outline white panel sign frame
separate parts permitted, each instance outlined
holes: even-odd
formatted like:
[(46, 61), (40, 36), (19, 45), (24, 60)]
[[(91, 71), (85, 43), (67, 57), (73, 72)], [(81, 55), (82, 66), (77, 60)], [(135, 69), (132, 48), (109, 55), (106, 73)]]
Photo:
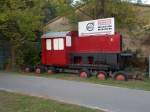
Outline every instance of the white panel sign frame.
[(88, 21), (79, 22), (78, 25), (79, 37), (89, 36), (94, 35), (98, 36), (99, 35), (114, 35), (115, 33), (115, 26), (114, 17), (110, 18), (107, 18), (94, 20)]

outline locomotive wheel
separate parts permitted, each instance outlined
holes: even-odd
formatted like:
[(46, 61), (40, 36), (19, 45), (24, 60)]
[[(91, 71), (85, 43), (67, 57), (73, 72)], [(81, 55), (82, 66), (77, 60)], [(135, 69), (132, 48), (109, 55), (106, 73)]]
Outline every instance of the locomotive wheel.
[(97, 78), (100, 80), (106, 80), (106, 77), (107, 73), (103, 71), (101, 71), (97, 73)]
[(79, 75), (80, 75), (81, 78), (85, 78), (89, 77), (89, 72), (87, 71), (81, 71)]
[(126, 74), (122, 72), (117, 72), (119, 73), (115, 73), (114, 78), (115, 80), (120, 81), (127, 81), (128, 79)]
[(125, 76), (121, 74), (120, 74), (118, 75), (117, 75), (115, 79), (119, 81), (125, 81)]

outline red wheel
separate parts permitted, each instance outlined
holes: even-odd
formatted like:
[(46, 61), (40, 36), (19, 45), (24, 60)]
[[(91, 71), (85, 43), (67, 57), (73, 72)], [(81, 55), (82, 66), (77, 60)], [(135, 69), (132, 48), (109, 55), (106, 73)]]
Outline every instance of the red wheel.
[(35, 72), (38, 74), (42, 73), (41, 72), (41, 69), (40, 68), (36, 68)]
[(106, 73), (104, 72), (100, 72), (97, 74), (97, 78), (100, 80), (105, 80), (106, 78)]
[(88, 77), (88, 73), (84, 71), (80, 72), (80, 77), (83, 78), (87, 78)]
[(125, 76), (122, 74), (118, 74), (115, 79), (119, 81), (125, 81)]

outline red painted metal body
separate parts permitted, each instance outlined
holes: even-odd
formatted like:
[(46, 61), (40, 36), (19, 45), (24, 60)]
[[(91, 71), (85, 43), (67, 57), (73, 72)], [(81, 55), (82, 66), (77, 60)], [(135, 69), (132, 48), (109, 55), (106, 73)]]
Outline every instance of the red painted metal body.
[(121, 51), (121, 36), (118, 34), (116, 34), (112, 36), (108, 35), (104, 36), (96, 36), (80, 37), (76, 36), (74, 37), (73, 35), (73, 52), (86, 53), (120, 53)]
[[(61, 66), (68, 66), (66, 65), (70, 64), (70, 53), (119, 53), (122, 51), (121, 42), (122, 41), (121, 36), (119, 33), (114, 34), (116, 35), (109, 36), (111, 35), (99, 36), (94, 36), (82, 37), (78, 37), (78, 32), (68, 32), (62, 35), (55, 35), (53, 38), (53, 35), (43, 35), (42, 38), (42, 64), (46, 65)], [(54, 50), (54, 39), (59, 39), (57, 38), (62, 38), (64, 43), (64, 49), (62, 50)], [(71, 36), (71, 44), (73, 44), (69, 47), (66, 46), (66, 36)], [(51, 39), (51, 50), (47, 50), (46, 40), (48, 39)]]

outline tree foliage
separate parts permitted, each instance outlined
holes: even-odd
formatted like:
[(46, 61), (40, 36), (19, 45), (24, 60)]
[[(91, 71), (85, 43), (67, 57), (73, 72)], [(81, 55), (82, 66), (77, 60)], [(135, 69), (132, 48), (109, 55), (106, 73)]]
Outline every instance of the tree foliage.
[[(4, 36), (5, 40), (11, 41), (10, 42), (12, 47), (11, 52), (11, 61), (12, 67), (15, 67), (16, 64), (23, 64), (23, 58), (22, 54), (24, 50), (28, 49), (29, 46), (27, 46), (27, 48), (22, 47), (22, 45), (23, 45), (29, 41), (33, 41), (35, 36), (34, 33), (35, 30), (40, 30), (41, 26), (42, 28), (44, 17), (43, 10), (45, 7), (47, 3), (45, 1), (41, 0), (1, 0), (0, 3), (1, 4), (0, 7), (0, 33)], [(18, 60), (19, 59), (21, 60)]]
[(30, 39), (34, 37), (34, 35), (33, 31), (36, 29), (40, 28), (42, 24), (41, 23), (42, 19), (43, 19), (42, 15), (40, 15), (42, 10), (41, 10), (44, 4), (42, 4), (42, 0), (35, 1), (27, 0), (3, 0), (3, 2), (1, 2), (1, 6), (0, 11), (1, 9), (0, 17), (3, 17), (1, 18), (0, 19), (0, 29), (3, 34), (4, 34), (7, 39), (17, 41), (17, 40), (21, 40), (21, 41)]
[(76, 10), (75, 6), (74, 8), (72, 4), (73, 2), (73, 0), (49, 0), (52, 5), (53, 3), (53, 7), (54, 5), (56, 9), (56, 15), (62, 17), (66, 17), (72, 22), (77, 22), (77, 17), (75, 12)]
[[(134, 5), (129, 2), (131, 0), (81, 0), (80, 3), (80, 5), (84, 5), (86, 7), (82, 9), (82, 10), (87, 13), (87, 11), (89, 16), (90, 14), (91, 19), (96, 19), (110, 17), (115, 17), (116, 23), (116, 28), (128, 28), (130, 30), (135, 28), (135, 26), (136, 28), (138, 23), (138, 25), (142, 24), (139, 20), (138, 22), (138, 18), (136, 18), (137, 9), (135, 9)], [(78, 4), (79, 6), (79, 1)]]
[[(73, 4), (73, 0), (0, 0), (0, 32), (4, 39), (9, 41), (11, 43), (12, 47), (12, 57), (11, 62), (14, 67), (16, 63), (18, 64), (22, 64), (26, 62), (31, 55), (31, 53), (33, 57), (33, 54), (37, 56), (37, 52), (32, 52), (36, 49), (31, 45), (34, 39), (35, 35), (33, 31), (42, 29), (42, 26), (51, 19), (55, 18), (56, 16), (67, 17), (71, 22), (75, 22), (80, 21), (80, 18), (77, 18), (77, 14), (76, 10), (80, 11), (87, 16), (88, 16), (92, 19), (95, 19), (109, 17), (115, 17), (116, 23), (116, 25), (118, 29), (123, 28), (127, 28), (130, 32), (133, 29), (139, 28), (142, 23), (137, 17), (136, 15), (137, 11), (133, 6), (134, 5), (128, 2), (131, 0), (80, 0), (77, 4)], [(33, 60), (28, 61), (35, 64), (35, 62), (37, 58), (32, 62)]]

